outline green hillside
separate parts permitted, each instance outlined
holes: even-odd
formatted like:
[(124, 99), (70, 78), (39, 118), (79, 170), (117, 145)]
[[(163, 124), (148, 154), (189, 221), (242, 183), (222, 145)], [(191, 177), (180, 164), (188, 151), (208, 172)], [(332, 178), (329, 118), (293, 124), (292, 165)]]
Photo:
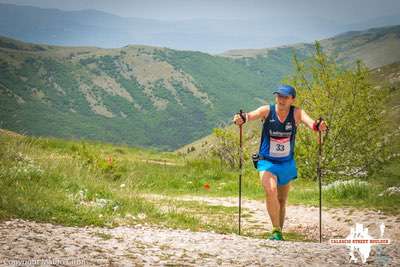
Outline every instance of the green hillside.
[[(245, 52), (241, 51), (230, 52), (219, 56), (212, 56), (204, 53), (143, 46), (129, 46), (119, 49), (102, 49), (91, 47), (64, 47), (30, 44), (0, 37), (0, 127), (35, 136), (52, 136), (70, 139), (89, 139), (124, 144), (171, 150), (192, 142), (211, 133), (211, 129), (229, 120), (239, 108), (249, 110), (265, 102), (265, 98), (270, 96), (273, 89), (286, 76), (292, 72), (292, 58), (294, 50), (299, 58), (308, 57), (314, 46), (306, 44)], [(322, 45), (341, 61), (350, 64), (357, 58), (363, 59), (369, 64), (381, 66), (400, 57), (395, 48), (400, 45), (399, 36), (400, 29), (398, 26), (353, 33), (321, 41)], [(368, 60), (367, 55), (373, 55), (380, 61)], [(371, 50), (376, 46), (380, 46), (378, 50)]]
[(0, 91), (1, 95), (0, 112), (1, 127), (33, 135), (92, 139), (132, 145), (151, 146), (163, 149), (175, 148), (207, 134), (214, 127), (218, 121), (230, 115), (244, 102), (246, 108), (253, 107), (264, 94), (267, 88), (272, 88), (282, 77), (271, 79), (259, 76), (230, 59), (194, 52), (183, 52), (157, 48), (132, 46), (114, 50), (105, 50), (93, 48), (64, 48), (26, 44), (3, 38), (0, 42)]
[[(390, 88), (390, 100), (388, 104), (388, 110), (385, 117), (387, 120), (388, 127), (392, 128), (399, 127), (400, 115), (400, 62), (395, 62), (375, 69), (371, 71), (371, 75), (373, 79), (376, 86), (382, 87), (386, 87)], [(400, 138), (396, 138), (397, 142), (393, 145), (400, 154)], [(397, 164), (399, 169), (398, 168), (398, 173), (400, 173), (400, 164)]]

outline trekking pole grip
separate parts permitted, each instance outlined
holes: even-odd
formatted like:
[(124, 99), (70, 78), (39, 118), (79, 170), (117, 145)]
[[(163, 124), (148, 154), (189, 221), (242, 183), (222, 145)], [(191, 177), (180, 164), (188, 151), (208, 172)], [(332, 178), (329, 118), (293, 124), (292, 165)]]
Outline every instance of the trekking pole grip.
[(239, 114), (245, 124), (246, 121), (246, 117), (245, 114), (242, 109), (240, 109)]

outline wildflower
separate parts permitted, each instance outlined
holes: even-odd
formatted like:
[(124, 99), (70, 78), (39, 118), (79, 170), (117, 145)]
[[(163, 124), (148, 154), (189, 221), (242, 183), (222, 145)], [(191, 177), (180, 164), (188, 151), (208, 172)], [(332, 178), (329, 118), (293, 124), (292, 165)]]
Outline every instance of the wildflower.
[(120, 188), (123, 188), (127, 185), (123, 184), (122, 184), (121, 183)]
[(113, 161), (112, 157), (110, 155), (107, 160), (108, 164), (111, 165), (112, 165)]
[(207, 183), (206, 182), (203, 186), (203, 187), (205, 190), (209, 190), (210, 189), (210, 185)]

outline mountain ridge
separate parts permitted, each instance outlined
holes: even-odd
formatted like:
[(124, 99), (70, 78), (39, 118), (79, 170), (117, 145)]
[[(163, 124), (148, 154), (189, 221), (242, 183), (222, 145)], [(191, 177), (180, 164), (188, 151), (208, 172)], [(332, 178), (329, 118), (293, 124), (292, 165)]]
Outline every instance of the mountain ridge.
[[(155, 147), (173, 150), (209, 134), (212, 128), (225, 124), (239, 108), (249, 110), (267, 101), (273, 89), (288, 75), (292, 72), (292, 53), (295, 52), (299, 58), (305, 58), (313, 52), (313, 44), (276, 47), (272, 49), (265, 49), (251, 56), (243, 55), (234, 58), (224, 55), (214, 56), (206, 53), (190, 51), (179, 51), (167, 48), (130, 45), (120, 49), (105, 49), (93, 47), (65, 47), (24, 43), (7, 38), (0, 38), (0, 127), (33, 135), (91, 139), (115, 143)], [(392, 36), (400, 36), (400, 25), (375, 30), (343, 39), (333, 38), (320, 41), (322, 46), (345, 65), (365, 58), (370, 67), (400, 59), (400, 54), (392, 50), (400, 50), (400, 42)], [(378, 41), (382, 49), (370, 51)], [(391, 42), (382, 42), (387, 36), (391, 36)]]
[(284, 25), (277, 17), (255, 18), (246, 20), (230, 19), (221, 20), (203, 19), (181, 20), (177, 21), (122, 17), (101, 11), (91, 10), (66, 11), (55, 9), (49, 9), (8, 4), (0, 4), (0, 35), (35, 43), (44, 43), (54, 45), (83, 46), (96, 46), (106, 48), (119, 48), (131, 43), (147, 45), (152, 45), (182, 50), (195, 50), (211, 53), (220, 53), (229, 49), (269, 47), (300, 42), (308, 42), (337, 34), (344, 31), (365, 29), (375, 26), (383, 26), (395, 23), (400, 25), (400, 17), (392, 16), (377, 18), (373, 20), (362, 21), (352, 26), (320, 17), (309, 17), (301, 16), (286, 18)]

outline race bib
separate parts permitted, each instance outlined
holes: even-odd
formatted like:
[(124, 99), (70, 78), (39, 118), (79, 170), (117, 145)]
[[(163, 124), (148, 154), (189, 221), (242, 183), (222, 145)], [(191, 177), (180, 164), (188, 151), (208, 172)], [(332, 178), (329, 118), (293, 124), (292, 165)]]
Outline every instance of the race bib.
[(270, 137), (270, 150), (269, 152), (270, 156), (275, 157), (284, 157), (289, 156), (290, 152), (290, 138), (276, 138)]

